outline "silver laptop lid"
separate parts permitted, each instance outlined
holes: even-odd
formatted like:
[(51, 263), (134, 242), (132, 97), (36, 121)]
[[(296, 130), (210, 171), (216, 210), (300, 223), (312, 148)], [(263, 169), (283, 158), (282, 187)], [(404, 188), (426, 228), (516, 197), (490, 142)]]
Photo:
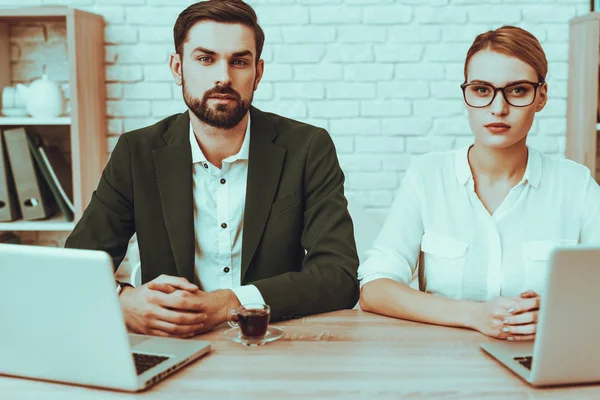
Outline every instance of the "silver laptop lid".
[(96, 386), (113, 387), (135, 390), (137, 386), (137, 379), (121, 310), (115, 291), (112, 261), (105, 252), (19, 245), (0, 244), (0, 280), (2, 287), (0, 296), (0, 373), (12, 375)]
[(541, 304), (533, 356), (534, 361), (530, 380), (539, 384), (564, 382), (569, 383), (600, 381), (600, 347), (597, 342), (597, 338), (600, 333), (600, 318), (598, 313), (600, 302), (600, 249), (596, 247), (578, 246), (567, 248), (557, 248), (552, 254), (545, 294), (541, 295)]

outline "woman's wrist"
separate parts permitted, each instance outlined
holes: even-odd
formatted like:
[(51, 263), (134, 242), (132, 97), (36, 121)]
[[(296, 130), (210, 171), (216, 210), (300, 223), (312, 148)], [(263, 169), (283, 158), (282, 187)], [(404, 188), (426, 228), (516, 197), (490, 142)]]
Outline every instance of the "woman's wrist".
[(461, 312), (458, 313), (459, 323), (461, 327), (477, 330), (477, 322), (480, 314), (480, 310), (483, 303), (472, 301), (461, 301)]

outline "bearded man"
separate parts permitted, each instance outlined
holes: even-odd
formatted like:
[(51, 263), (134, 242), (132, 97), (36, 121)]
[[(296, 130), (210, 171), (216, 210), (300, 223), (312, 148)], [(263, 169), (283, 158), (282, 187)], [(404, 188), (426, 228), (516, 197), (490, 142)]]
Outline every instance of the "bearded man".
[(125, 256), (130, 238), (137, 233), (141, 268), (142, 286), (134, 287), (131, 282), (117, 282), (117, 290), (126, 323), (130, 331), (152, 335), (186, 338), (205, 332), (226, 321), (229, 311), (245, 304), (269, 304), (273, 321), (353, 307), (358, 300), (357, 257), (352, 223), (344, 194), (344, 178), (331, 137), (324, 129), (261, 111), (251, 106), (254, 91), (258, 88), (265, 66), (261, 57), (264, 35), (253, 9), (241, 0), (200, 1), (180, 13), (174, 27), (175, 52), (171, 55), (169, 65), (176, 84), (181, 86), (187, 110), (144, 128), (121, 135), (89, 205), (66, 243), (66, 247), (107, 251), (117, 269)]

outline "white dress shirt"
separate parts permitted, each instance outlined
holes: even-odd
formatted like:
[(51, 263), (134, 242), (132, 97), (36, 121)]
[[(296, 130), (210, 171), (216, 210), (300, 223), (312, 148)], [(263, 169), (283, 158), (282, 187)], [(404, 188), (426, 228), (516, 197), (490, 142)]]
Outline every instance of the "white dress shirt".
[(426, 292), (450, 298), (485, 301), (497, 296), (514, 296), (530, 289), (542, 294), (550, 254), (554, 246), (582, 243), (600, 243), (600, 188), (586, 167), (569, 160), (552, 159), (529, 147), (525, 176), (509, 193), (497, 210), (490, 216), (475, 192), (473, 178), (468, 160), (468, 148), (428, 154), (420, 157), (410, 166), (398, 191), (386, 222), (372, 248), (366, 254), (366, 260), (359, 268), (358, 275), (361, 285), (380, 278), (388, 278), (418, 288), (417, 261), (423, 251)]
[[(241, 285), (241, 264), (243, 223), (248, 169), (250, 134), (250, 116), (243, 143), (238, 153), (223, 160), (221, 170), (207, 161), (195, 137), (191, 122), (189, 137), (192, 156), (193, 182), (193, 200), (195, 243), (195, 256), (194, 283), (207, 292), (223, 289), (231, 289), (237, 297), (241, 304), (259, 303), (264, 305), (264, 300), (259, 290), (253, 285)], [(140, 264), (136, 245), (130, 248), (129, 263), (121, 265), (114, 276), (118, 281), (136, 286), (140, 279)]]
[(193, 129), (190, 122), (190, 142), (192, 154), (193, 182), (194, 225), (195, 237), (195, 283), (203, 290), (209, 292), (221, 289), (230, 289), (234, 292), (241, 304), (259, 303), (264, 305), (264, 299), (255, 285), (241, 286), (241, 265), (243, 226), (248, 168), (250, 136), (250, 117), (248, 123), (243, 143), (238, 153), (223, 160), (221, 169), (211, 164), (204, 155), (195, 137)]

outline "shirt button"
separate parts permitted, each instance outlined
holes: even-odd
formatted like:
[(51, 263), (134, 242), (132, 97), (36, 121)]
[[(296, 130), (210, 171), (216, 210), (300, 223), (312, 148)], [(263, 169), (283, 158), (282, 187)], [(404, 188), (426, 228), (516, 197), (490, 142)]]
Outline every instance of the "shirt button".
[(227, 228), (227, 224), (226, 223), (222, 223), (221, 226), (223, 229)]
[(220, 178), (220, 183), (223, 184), (227, 183), (226, 182), (226, 180), (222, 178), (221, 180)]
[(228, 273), (230, 270), (230, 268), (228, 267), (226, 267), (222, 270), (226, 273)]
[(203, 165), (205, 169), (208, 169), (208, 164), (204, 163)]

